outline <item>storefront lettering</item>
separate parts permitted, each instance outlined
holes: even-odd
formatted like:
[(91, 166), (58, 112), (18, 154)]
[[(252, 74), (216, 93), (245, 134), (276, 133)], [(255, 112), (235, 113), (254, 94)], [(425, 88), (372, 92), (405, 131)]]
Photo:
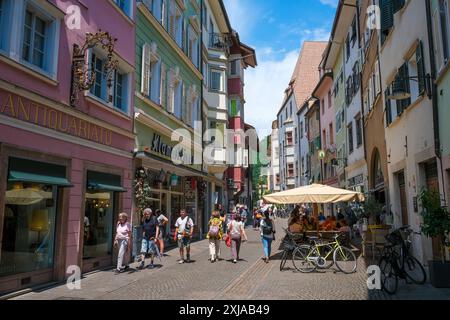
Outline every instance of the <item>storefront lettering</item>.
[(169, 146), (161, 141), (161, 136), (154, 134), (152, 145), (152, 149), (150, 149), (154, 152), (162, 154), (162, 155), (167, 157), (171, 157), (173, 148)]
[(357, 186), (358, 185), (362, 185), (364, 182), (364, 178), (363, 174), (356, 176), (353, 178), (349, 179), (348, 184), (349, 187)]
[[(60, 132), (65, 133), (85, 139), (107, 145), (112, 145), (112, 131), (60, 111), (49, 107), (43, 106), (16, 95), (9, 93), (2, 95), (5, 91), (0, 91), (0, 113), (7, 116), (28, 122)], [(161, 143), (159, 137), (158, 148), (158, 152), (170, 156), (173, 148)]]

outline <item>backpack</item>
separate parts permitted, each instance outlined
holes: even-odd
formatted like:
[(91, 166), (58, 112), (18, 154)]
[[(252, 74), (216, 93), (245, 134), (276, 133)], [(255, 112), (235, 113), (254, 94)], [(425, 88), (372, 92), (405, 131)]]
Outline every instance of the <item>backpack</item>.
[(263, 236), (264, 235), (271, 235), (273, 231), (273, 227), (271, 221), (269, 225), (267, 222), (262, 225)]
[(220, 230), (219, 225), (211, 224), (209, 230), (209, 236), (212, 238), (217, 238), (219, 235)]

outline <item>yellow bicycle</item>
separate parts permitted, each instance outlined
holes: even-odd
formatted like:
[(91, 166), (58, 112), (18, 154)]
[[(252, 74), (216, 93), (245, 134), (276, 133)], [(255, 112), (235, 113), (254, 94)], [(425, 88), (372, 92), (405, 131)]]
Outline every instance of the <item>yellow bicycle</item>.
[(293, 253), (292, 260), (295, 268), (302, 273), (310, 273), (315, 271), (318, 269), (329, 269), (335, 264), (340, 271), (346, 274), (350, 274), (355, 272), (357, 267), (357, 260), (355, 255), (352, 250), (341, 245), (340, 240), (345, 234), (342, 233), (335, 236), (333, 242), (329, 243), (322, 243), (319, 241), (313, 241), (313, 245), (302, 245), (296, 248)]

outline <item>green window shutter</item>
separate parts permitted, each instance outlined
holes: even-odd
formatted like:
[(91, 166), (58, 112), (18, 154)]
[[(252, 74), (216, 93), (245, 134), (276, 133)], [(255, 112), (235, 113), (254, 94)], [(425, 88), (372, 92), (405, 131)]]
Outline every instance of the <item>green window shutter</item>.
[(405, 4), (405, 0), (393, 0), (393, 12), (394, 14), (399, 11), (403, 8)]
[[(381, 20), (381, 30), (383, 35), (386, 36), (389, 32), (390, 28), (392, 28), (394, 23), (394, 21), (393, 0), (380, 0)], [(382, 42), (384, 42), (384, 38), (382, 38)]]
[(425, 80), (425, 66), (423, 50), (423, 42), (419, 40), (419, 43), (416, 49), (416, 58), (418, 74), (419, 92), (420, 95), (423, 95), (425, 91), (425, 85), (426, 87)]
[(236, 117), (237, 115), (237, 101), (235, 100), (231, 100), (231, 117)]
[(391, 105), (391, 100), (387, 98), (390, 94), (390, 88), (387, 88), (385, 91), (385, 104), (386, 122), (386, 126), (389, 126), (392, 122)]

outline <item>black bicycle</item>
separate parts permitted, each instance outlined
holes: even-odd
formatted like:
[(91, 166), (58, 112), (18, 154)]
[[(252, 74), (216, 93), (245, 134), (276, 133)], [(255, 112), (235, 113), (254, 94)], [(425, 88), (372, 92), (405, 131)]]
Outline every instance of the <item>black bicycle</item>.
[(283, 271), (285, 267), (286, 263), (288, 259), (292, 259), (293, 252), (301, 245), (305, 243), (304, 242), (307, 238), (304, 233), (300, 234), (296, 234), (292, 233), (286, 229), (284, 229), (286, 234), (282, 242), (282, 246), (283, 250), (280, 263), (280, 271)]
[(392, 295), (396, 293), (398, 289), (398, 282), (399, 278), (420, 285), (424, 285), (427, 279), (425, 270), (423, 266), (411, 253), (411, 242), (410, 238), (411, 234), (419, 234), (421, 233), (416, 233), (408, 226), (406, 226), (398, 229), (386, 236), (388, 243), (384, 247), (379, 263), (381, 274), (381, 284), (383, 290)]

